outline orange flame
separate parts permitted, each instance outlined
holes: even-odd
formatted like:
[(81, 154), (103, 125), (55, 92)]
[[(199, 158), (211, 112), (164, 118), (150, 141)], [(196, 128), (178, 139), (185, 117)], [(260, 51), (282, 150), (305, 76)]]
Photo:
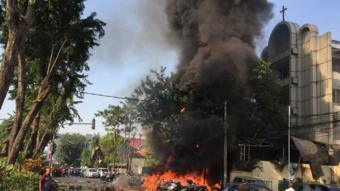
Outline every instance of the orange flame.
[(162, 172), (164, 173), (158, 172), (154, 173), (146, 177), (143, 184), (145, 189), (145, 191), (156, 191), (158, 186), (164, 182), (173, 180), (180, 183), (183, 186), (187, 186), (187, 180), (189, 179), (193, 181), (196, 185), (202, 186), (206, 186), (208, 190), (208, 191), (212, 191), (213, 187), (214, 188), (220, 189), (222, 187), (218, 184), (212, 185), (208, 185), (208, 184), (204, 177), (203, 172), (202, 174), (196, 173), (188, 173), (183, 175), (177, 174), (175, 172), (168, 170), (170, 171)]

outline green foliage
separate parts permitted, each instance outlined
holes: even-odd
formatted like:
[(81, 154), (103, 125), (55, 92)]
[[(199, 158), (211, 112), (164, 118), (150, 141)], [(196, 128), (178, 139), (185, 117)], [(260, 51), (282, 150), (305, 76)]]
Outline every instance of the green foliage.
[(7, 120), (3, 120), (0, 124), (0, 144), (4, 142), (2, 141), (5, 141), (8, 136), (10, 132), (11, 127), (13, 123), (13, 119), (5, 119)]
[(110, 164), (114, 162), (118, 162), (118, 154), (117, 152), (118, 146), (124, 143), (124, 141), (122, 137), (114, 133), (109, 133), (107, 134), (101, 138), (100, 142), (100, 146), (104, 155), (104, 162), (106, 165)]
[(5, 177), (9, 175), (13, 170), (14, 169), (13, 165), (9, 165), (5, 162), (1, 160), (0, 161), (0, 180), (1, 180)]
[(92, 163), (91, 158), (91, 150), (88, 148), (84, 148), (86, 149), (82, 149), (84, 150), (82, 151), (80, 159), (81, 159), (81, 166), (91, 166)]
[(38, 184), (39, 178), (38, 180), (38, 175), (35, 174), (30, 172), (20, 172), (14, 169), (15, 168), (11, 165), (6, 164), (4, 161), (0, 161), (0, 190), (7, 191), (32, 191), (37, 190)]
[(144, 165), (145, 167), (150, 169), (154, 169), (158, 166), (160, 161), (154, 156), (156, 156), (152, 146), (149, 141), (151, 140), (149, 139), (145, 140), (147, 141), (145, 147), (145, 165)]
[(124, 110), (122, 107), (113, 105), (109, 105), (108, 108), (102, 111), (100, 111), (96, 114), (97, 118), (99, 116), (104, 118), (106, 120), (102, 123), (106, 126), (104, 127), (112, 128), (116, 128), (120, 125), (124, 124), (126, 119)]
[(246, 118), (248, 122), (246, 132), (240, 132), (243, 133), (247, 133), (251, 135), (255, 138), (268, 138), (279, 137), (282, 135), (282, 131), (286, 128), (286, 115), (285, 108), (283, 102), (282, 89), (279, 81), (273, 74), (269, 66), (269, 64), (261, 60), (256, 63), (256, 64), (252, 70), (250, 76), (250, 83), (252, 90), (253, 94), (253, 98), (257, 101), (250, 106), (246, 111), (247, 118)]
[[(282, 135), (282, 129), (285, 128), (285, 112), (282, 101), (281, 89), (280, 84), (273, 74), (268, 64), (262, 61), (253, 64), (249, 73), (248, 86), (248, 93), (242, 93), (242, 90), (236, 89), (237, 85), (229, 83), (232, 76), (226, 76), (225, 83), (229, 85), (225, 87), (225, 91), (215, 92), (222, 84), (216, 84), (217, 87), (211, 86), (210, 89), (203, 89), (187, 87), (183, 88), (183, 84), (177, 81), (176, 76), (166, 76), (164, 67), (159, 71), (152, 71), (142, 82), (130, 97), (134, 98), (124, 102), (122, 107), (115, 106), (111, 106), (100, 115), (105, 117), (107, 123), (116, 127), (121, 125), (121, 116), (125, 117), (130, 115), (128, 122), (141, 125), (148, 130), (149, 134), (148, 138), (152, 146), (152, 151), (147, 154), (147, 164), (153, 166), (159, 161), (170, 156), (183, 161), (191, 161), (198, 166), (209, 165), (201, 162), (205, 161), (221, 161), (223, 150), (223, 119), (224, 108), (223, 104), (225, 100), (228, 100), (228, 115), (230, 148), (230, 152), (236, 154), (237, 148), (237, 141), (243, 137), (258, 139), (265, 139), (280, 136)], [(123, 126), (128, 127), (124, 122)]]
[(146, 126), (152, 125), (153, 126), (162, 126), (163, 128), (167, 127), (161, 124), (168, 123), (172, 122), (177, 114), (179, 114), (182, 109), (188, 105), (188, 95), (179, 88), (177, 83), (170, 77), (165, 74), (166, 68), (161, 68), (161, 70), (159, 71), (152, 70), (150, 75), (145, 78), (142, 82), (140, 86), (134, 91), (133, 97), (139, 98), (145, 100), (137, 103), (133, 100), (129, 101), (127, 105), (132, 105), (136, 104), (135, 108), (137, 117), (136, 121)]
[(13, 172), (8, 176), (7, 176), (1, 181), (0, 182), (0, 190), (9, 191), (32, 191), (37, 190), (38, 186), (39, 178), (37, 174), (26, 172)]
[(78, 134), (66, 134), (64, 135), (63, 135), (60, 141), (60, 145), (57, 147), (56, 156), (57, 160), (64, 164), (79, 166), (80, 164), (81, 158), (80, 160), (81, 154), (86, 146), (87, 142), (86, 141), (86, 137), (82, 135)]
[[(48, 80), (50, 91), (47, 99), (40, 99), (44, 102), (43, 106), (38, 108), (41, 114), (40, 135), (46, 135), (43, 140), (45, 144), (52, 138), (60, 124), (68, 121), (73, 122), (73, 119), (79, 116), (75, 106), (80, 101), (74, 101), (74, 97), (82, 98), (85, 87), (90, 83), (87, 79), (87, 74), (89, 67), (87, 62), (90, 56), (90, 50), (94, 47), (99, 45), (99, 39), (105, 34), (104, 29), (105, 23), (97, 18), (96, 13), (92, 13), (89, 15), (83, 15), (84, 7), (84, 0), (54, 0), (42, 1), (31, 0), (18, 3), (26, 5), (18, 8), (26, 7), (27, 2), (32, 6), (32, 24), (30, 28), (27, 40), (23, 50), (26, 62), (25, 81), (26, 83), (25, 108), (23, 112), (23, 118), (27, 118), (27, 114), (32, 108), (31, 106), (36, 100), (37, 95), (41, 87), (41, 82), (51, 71), (51, 75)], [(7, 41), (7, 31), (6, 22), (2, 22), (6, 11), (4, 5), (5, 1), (1, 1), (0, 8), (0, 43), (3, 44)], [(13, 89), (10, 93), (12, 100), (17, 94), (17, 77), (15, 77), (12, 83)], [(30, 115), (28, 118), (32, 119), (36, 116)], [(4, 136), (2, 131), (1, 131), (0, 138)], [(52, 64), (51, 60), (57, 59)], [(25, 138), (20, 138), (20, 143), (21, 141)]]

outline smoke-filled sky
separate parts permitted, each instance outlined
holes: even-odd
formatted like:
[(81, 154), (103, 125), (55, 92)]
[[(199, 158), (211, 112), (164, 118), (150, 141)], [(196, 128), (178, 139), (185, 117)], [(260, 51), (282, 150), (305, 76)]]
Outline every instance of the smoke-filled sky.
[[(150, 69), (158, 68), (161, 66), (168, 66), (168, 72), (174, 71), (176, 66), (179, 62), (178, 51), (174, 43), (168, 40), (169, 31), (166, 14), (164, 10), (166, 4), (164, 0), (87, 0), (85, 16), (94, 11), (98, 13), (98, 17), (107, 23), (106, 30), (106, 35), (101, 41), (101, 45), (93, 51), (93, 55), (89, 61), (91, 69), (89, 73), (89, 79), (93, 84), (86, 89), (90, 92), (121, 96), (128, 96)], [(340, 1), (330, 0), (326, 1), (294, 0), (270, 0), (274, 5), (273, 14), (273, 18), (264, 28), (263, 38), (256, 41), (256, 46), (258, 54), (266, 44), (269, 35), (273, 27), (282, 19), (279, 11), (284, 3), (288, 8), (287, 15), (287, 20), (296, 22), (301, 25), (305, 23), (311, 23), (315, 24), (319, 27), (320, 33), (331, 31), (334, 39), (340, 40), (340, 33), (338, 29), (340, 28), (340, 14), (337, 9), (340, 5)], [(90, 96), (86, 96), (83, 103), (78, 106), (79, 112), (83, 118), (84, 122), (89, 122), (97, 111), (106, 108), (108, 104), (118, 104), (121, 100)], [(90, 127), (75, 126), (62, 129), (61, 132), (79, 132), (84, 134), (105, 133), (104, 127), (101, 123), (101, 119), (97, 119), (97, 129), (93, 132)], [(6, 101), (4, 106), (0, 113), (0, 118), (3, 118), (15, 108), (13, 102)]]

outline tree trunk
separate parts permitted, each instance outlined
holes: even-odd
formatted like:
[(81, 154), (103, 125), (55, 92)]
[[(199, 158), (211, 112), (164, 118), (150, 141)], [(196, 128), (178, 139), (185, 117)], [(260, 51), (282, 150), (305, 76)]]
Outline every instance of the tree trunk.
[(49, 137), (47, 131), (46, 131), (40, 136), (39, 141), (40, 142), (37, 142), (34, 152), (34, 158), (37, 158), (43, 151), (47, 144), (49, 140)]
[(6, 0), (6, 12), (5, 21), (8, 28), (8, 38), (7, 40), (2, 63), (0, 66), (0, 110), (6, 97), (13, 75), (17, 56), (18, 52), (24, 49), (24, 44), (27, 37), (28, 33), (31, 23), (31, 5), (29, 4), (27, 8), (25, 17), (22, 17), (19, 13), (17, 0)]
[(36, 99), (33, 103), (31, 109), (24, 120), (20, 129), (13, 143), (7, 159), (7, 163), (12, 164), (15, 162), (21, 149), (24, 139), (25, 136), (33, 120), (36, 116), (40, 110), (43, 105), (44, 100), (45, 100), (49, 93), (51, 89), (48, 82), (49, 80), (49, 76), (46, 76), (42, 82), (39, 91), (38, 95)]
[(11, 150), (12, 146), (13, 143), (21, 126), (24, 110), (25, 94), (26, 90), (25, 75), (26, 64), (25, 57), (22, 51), (21, 51), (18, 56), (18, 85), (16, 99), (16, 106), (15, 119), (12, 127), (11, 130), (9, 138), (9, 145), (8, 149)]
[(25, 150), (25, 154), (26, 154), (25, 158), (32, 158), (33, 156), (33, 150), (36, 146), (37, 142), (36, 143), (39, 129), (40, 121), (40, 114), (38, 114), (34, 120), (32, 124), (32, 130), (31, 135), (26, 146)]
[(64, 40), (61, 44), (57, 51), (56, 46), (58, 45), (53, 45), (51, 52), (47, 70), (45, 76), (41, 82), (38, 92), (37, 98), (34, 100), (30, 110), (22, 124), (15, 139), (13, 142), (11, 149), (8, 154), (7, 163), (11, 164), (15, 163), (16, 160), (18, 156), (19, 152), (22, 148), (22, 145), (24, 141), (24, 139), (29, 127), (31, 126), (32, 122), (41, 109), (45, 100), (50, 92), (52, 87), (48, 84), (51, 78), (56, 64), (63, 48), (66, 42), (66, 40)]

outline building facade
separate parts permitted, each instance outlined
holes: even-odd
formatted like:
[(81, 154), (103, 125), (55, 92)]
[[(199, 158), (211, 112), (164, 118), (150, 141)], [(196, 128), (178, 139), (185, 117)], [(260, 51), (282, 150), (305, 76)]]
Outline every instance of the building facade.
[(340, 89), (340, 42), (332, 39), (330, 32), (320, 35), (316, 26), (311, 24), (307, 24), (300, 26), (295, 23), (283, 21), (277, 24), (271, 33), (268, 45), (263, 51), (262, 57), (269, 62), (272, 69), (276, 76), (281, 79), (285, 103), (291, 106), (291, 123), (293, 135), (311, 140), (328, 144), (340, 144), (340, 123), (336, 121), (340, 120)]

